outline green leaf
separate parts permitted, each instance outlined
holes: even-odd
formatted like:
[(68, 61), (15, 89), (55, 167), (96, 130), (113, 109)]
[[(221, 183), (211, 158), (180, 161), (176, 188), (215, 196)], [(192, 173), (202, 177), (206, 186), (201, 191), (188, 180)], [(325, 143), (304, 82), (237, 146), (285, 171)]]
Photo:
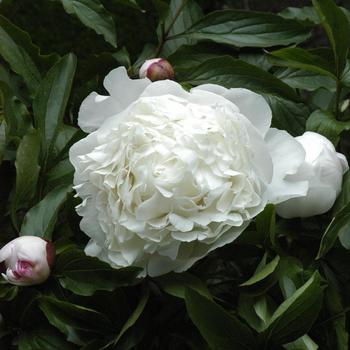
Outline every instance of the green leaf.
[(333, 212), (336, 214), (347, 205), (350, 203), (350, 171), (347, 171), (343, 177), (342, 188), (342, 189), (335, 203), (333, 208)]
[(87, 256), (85, 253), (78, 249), (66, 249), (57, 257), (55, 265), (55, 271), (54, 273), (59, 279), (60, 284), (65, 288), (70, 290), (76, 294), (86, 296), (90, 296), (99, 290), (112, 291), (116, 288), (122, 286), (126, 286), (134, 283), (137, 276), (141, 269), (139, 268), (131, 267), (119, 269), (113, 269), (107, 264), (95, 258)]
[(40, 168), (39, 164), (40, 144), (40, 140), (37, 130), (32, 129), (24, 136), (17, 150), (15, 165), (16, 169), (16, 180), (15, 193), (11, 205), (12, 220), (16, 223), (15, 215), (18, 207), (29, 201), (35, 196)]
[(262, 93), (274, 95), (280, 95), (292, 100), (298, 100), (297, 96), (292, 88), (282, 82), (271, 74), (255, 66), (234, 58), (227, 56), (222, 57), (213, 58), (206, 61), (193, 69), (188, 71), (187, 75), (183, 78), (183, 82), (195, 85), (199, 85), (207, 83), (211, 83), (221, 85), (227, 88), (233, 88), (237, 87), (250, 89), (258, 93)]
[(19, 350), (37, 350), (41, 349), (50, 350), (73, 350), (77, 348), (73, 344), (66, 341), (59, 332), (55, 331), (55, 329), (47, 328), (39, 328), (34, 330), (24, 332), (19, 335), (18, 340), (18, 346)]
[(316, 110), (310, 116), (307, 121), (306, 126), (307, 130), (316, 132), (326, 137), (336, 146), (338, 143), (340, 138), (340, 134), (345, 130), (350, 130), (350, 121), (346, 122), (342, 121), (338, 121), (332, 113), (328, 111)]
[(38, 236), (47, 239), (52, 239), (52, 234), (57, 218), (59, 210), (66, 200), (68, 195), (72, 190), (71, 185), (60, 185), (50, 192), (36, 205), (28, 211), (24, 218), (20, 234), (21, 236), (30, 235)]
[(192, 25), (203, 17), (202, 11), (199, 5), (193, 0), (172, 0), (169, 7), (168, 14), (163, 23), (160, 24), (161, 28), (159, 28), (161, 32), (160, 40), (164, 40), (166, 40), (162, 48), (160, 52), (160, 56), (166, 57), (175, 51), (183, 45), (192, 45), (196, 43), (196, 41), (192, 39), (186, 38), (181, 38), (170, 40), (165, 39), (169, 36), (174, 36), (183, 32), (190, 28)]
[(264, 211), (260, 213), (259, 214), (256, 218), (256, 224), (257, 232), (258, 232), (263, 236), (268, 238), (274, 248), (278, 248), (278, 246), (275, 235), (276, 235), (275, 224), (276, 219), (275, 218), (275, 208), (273, 204), (268, 204), (264, 209)]
[(297, 69), (288, 68), (286, 69), (279, 69), (274, 73), (276, 77), (285, 83), (292, 87), (296, 89), (300, 89), (310, 91), (314, 91), (320, 88), (325, 88), (330, 91), (335, 92), (336, 88), (336, 83), (333, 79), (328, 76)]
[(104, 335), (113, 332), (113, 327), (111, 323), (104, 315), (97, 311), (83, 306), (64, 301), (59, 300), (53, 297), (47, 296), (42, 296), (39, 301), (39, 306), (45, 315), (50, 324), (54, 326), (68, 337), (74, 333), (74, 330), (88, 331), (94, 334), (100, 334)]
[(258, 266), (257, 270), (255, 272), (252, 277), (251, 277), (246, 281), (244, 283), (240, 284), (241, 287), (245, 287), (253, 285), (263, 280), (272, 274), (276, 269), (279, 263), (280, 257), (276, 256), (273, 260), (268, 263), (263, 265), (264, 266)]
[[(318, 253), (316, 259), (319, 259), (325, 255), (333, 246), (338, 236), (340, 237), (343, 236), (342, 239), (343, 243), (348, 242), (350, 233), (350, 202), (344, 208), (337, 213), (330, 223), (322, 237)], [(346, 246), (345, 248), (349, 249), (350, 247)]]
[(283, 346), (285, 349), (290, 350), (316, 350), (319, 348), (317, 344), (307, 335), (305, 335), (296, 340)]
[(210, 293), (204, 282), (203, 282), (197, 277), (189, 273), (185, 272), (186, 273), (170, 273), (159, 277), (154, 280), (158, 283), (165, 292), (176, 297), (185, 299), (185, 294), (186, 288), (190, 288), (194, 290), (200, 294), (210, 299), (212, 298)]
[(270, 95), (265, 94), (264, 96), (271, 108), (273, 117), (272, 122), (272, 126), (287, 131), (294, 136), (300, 135), (305, 131), (305, 127), (306, 121), (309, 115), (309, 110), (307, 106), (301, 103), (296, 103), (283, 98), (278, 96)]
[(308, 21), (315, 24), (319, 24), (320, 20), (314, 8), (310, 6), (307, 6), (303, 7), (289, 7), (283, 10), (279, 13), (280, 16), (287, 19), (294, 19), (302, 21)]
[(211, 349), (218, 350), (250, 350), (257, 349), (256, 341), (253, 332), (236, 318), (225, 311), (222, 307), (191, 289), (187, 289), (185, 295), (185, 299), (187, 311), (191, 319), (209, 345)]
[(74, 142), (75, 141), (77, 141), (77, 137), (80, 133), (78, 129), (72, 126), (64, 124), (61, 124), (57, 133), (57, 137), (53, 146), (52, 153), (52, 157), (54, 157), (56, 162), (59, 158), (59, 160), (65, 157), (70, 147)]
[(240, 51), (238, 58), (243, 61), (250, 64), (254, 65), (266, 71), (269, 71), (272, 67), (272, 66), (268, 60), (267, 55), (263, 53), (242, 52), (241, 52)]
[(210, 13), (196, 23), (188, 30), (184, 33), (179, 35), (179, 37), (185, 37), (197, 40), (210, 40), (218, 43), (232, 45), (239, 47), (269, 47), (283, 45), (288, 45), (302, 42), (310, 36), (309, 30), (298, 22), (293, 20), (289, 20), (273, 14), (260, 12), (233, 10), (226, 10), (222, 11), (217, 11)]
[(143, 292), (142, 297), (141, 297), (137, 306), (123, 326), (121, 330), (116, 338), (114, 342), (115, 346), (122, 337), (135, 323), (139, 318), (144, 310), (149, 298), (149, 290), (147, 289)]
[(98, 34), (103, 35), (106, 42), (110, 43), (113, 47), (117, 47), (117, 43), (116, 32), (115, 24), (113, 18), (110, 13), (106, 10), (99, 0), (59, 0), (62, 4), (65, 10), (68, 14), (72, 14), (76, 15), (79, 20), (87, 27), (92, 29)]
[[(5, 121), (0, 121), (0, 166), (1, 164), (5, 153), (6, 147), (6, 126)], [(1, 105), (0, 108), (1, 110)]]
[(49, 189), (53, 189), (58, 186), (64, 184), (70, 185), (73, 181), (74, 172), (74, 168), (72, 164), (70, 162), (68, 158), (67, 158), (56, 164), (53, 168), (51, 168), (47, 174), (47, 186)]
[(182, 80), (182, 77), (186, 77), (188, 71), (193, 69), (206, 61), (210, 59), (224, 56), (230, 54), (230, 50), (218, 45), (210, 43), (200, 43), (195, 45), (186, 45), (182, 46), (167, 58), (172, 65), (176, 74), (177, 80)]
[(328, 76), (336, 80), (337, 78), (335, 74), (333, 66), (327, 61), (321, 57), (306, 50), (301, 48), (293, 47), (295, 48), (285, 48), (275, 51), (269, 53), (271, 62), (276, 65), (288, 67), (293, 68), (301, 69), (315, 73)]
[(0, 100), (2, 100), (2, 112), (0, 116), (6, 123), (6, 130), (7, 142), (15, 141), (16, 144), (23, 138), (32, 127), (31, 117), (25, 104), (19, 98), (15, 96), (13, 91), (7, 84), (0, 81)]
[(350, 25), (348, 20), (342, 10), (337, 6), (333, 0), (312, 0), (315, 9), (327, 34), (329, 40), (333, 50), (336, 66), (336, 76), (340, 77), (345, 67), (350, 43)]
[(0, 282), (0, 301), (10, 301), (14, 299), (17, 295), (18, 291), (18, 286), (15, 286), (10, 284), (2, 279)]
[(241, 294), (239, 298), (238, 305), (238, 312), (241, 317), (246, 320), (247, 323), (257, 331), (260, 332), (265, 329), (276, 307), (275, 303), (269, 295), (264, 295), (254, 296), (243, 294)]
[(349, 334), (347, 330), (346, 323), (346, 314), (341, 298), (341, 296), (337, 290), (337, 289), (330, 285), (326, 291), (325, 299), (327, 307), (332, 319), (333, 317), (332, 325), (335, 332), (337, 343), (337, 350), (349, 350)]
[(14, 25), (1, 15), (0, 18), (0, 35), (1, 39), (0, 44), (0, 54), (4, 60), (8, 62), (12, 70), (21, 76), (22, 76), (30, 92), (34, 94), (38, 87), (41, 79), (41, 74), (32, 56), (35, 50), (31, 43), (29, 35)]
[(264, 335), (266, 339), (274, 344), (283, 344), (294, 340), (306, 333), (310, 329), (318, 314), (322, 306), (323, 290), (320, 284), (320, 275), (316, 271), (307, 282), (303, 286), (296, 290), (294, 294), (283, 302), (277, 309), (272, 316), (270, 321), (264, 332)]
[(51, 68), (42, 82), (33, 103), (33, 107), (35, 124), (42, 136), (42, 141), (44, 153), (44, 159), (46, 162), (54, 146), (58, 134), (59, 128), (62, 123), (72, 84), (76, 65), (76, 57), (72, 54), (68, 54)]

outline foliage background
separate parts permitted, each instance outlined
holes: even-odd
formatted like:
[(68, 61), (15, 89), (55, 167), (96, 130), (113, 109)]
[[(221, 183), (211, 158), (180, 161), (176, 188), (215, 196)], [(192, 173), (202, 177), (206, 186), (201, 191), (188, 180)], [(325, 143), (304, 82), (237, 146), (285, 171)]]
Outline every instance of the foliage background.
[[(350, 67), (348, 62), (350, 5), (348, 1), (336, 1), (341, 10), (330, 0), (316, 0), (312, 3), (320, 10), (323, 27), (310, 1), (190, 1), (178, 12), (184, 1), (170, 1), (96, 0), (78, 0), (74, 3), (89, 4), (98, 15), (82, 22), (80, 12), (68, 14), (71, 1), (22, 0), (0, 2), (0, 179), (0, 242), (4, 244), (19, 235), (33, 234), (54, 240), (57, 252), (57, 259), (50, 279), (41, 286), (20, 288), (0, 282), (0, 311), (4, 319), (0, 326), (0, 349), (40, 350), (45, 349), (259, 349), (328, 349), (348, 350), (350, 294), (350, 175), (345, 175), (343, 189), (333, 209), (324, 215), (307, 219), (284, 220), (275, 216), (273, 206), (268, 206), (237, 241), (212, 253), (184, 274), (170, 274), (154, 279), (136, 280), (138, 269), (115, 270), (82, 252), (88, 238), (79, 230), (79, 219), (74, 209), (78, 202), (72, 192), (72, 169), (66, 156), (69, 146), (85, 135), (76, 128), (77, 111), (83, 98), (93, 90), (103, 92), (102, 82), (105, 75), (116, 66), (125, 65), (133, 77), (144, 59), (160, 55), (167, 57), (175, 67), (177, 80), (187, 87), (205, 82), (224, 84), (228, 87), (247, 87), (265, 96), (273, 111), (273, 124), (296, 136), (308, 129), (324, 134), (350, 159), (349, 116)], [(240, 34), (223, 42), (223, 36), (213, 32), (212, 40), (197, 40), (198, 34), (167, 47), (158, 28), (174, 23), (175, 33), (188, 30), (200, 16), (222, 9), (247, 9), (253, 21), (262, 17), (257, 11), (282, 12), (281, 16), (266, 15), (253, 30), (254, 42), (246, 45), (248, 37)], [(294, 29), (286, 34), (283, 16), (292, 19), (289, 23)], [(230, 21), (235, 12), (231, 12), (222, 24)], [(269, 31), (268, 25), (277, 19), (277, 24)], [(301, 10), (290, 10), (287, 6), (295, 6)], [(295, 52), (295, 44), (304, 50)]]

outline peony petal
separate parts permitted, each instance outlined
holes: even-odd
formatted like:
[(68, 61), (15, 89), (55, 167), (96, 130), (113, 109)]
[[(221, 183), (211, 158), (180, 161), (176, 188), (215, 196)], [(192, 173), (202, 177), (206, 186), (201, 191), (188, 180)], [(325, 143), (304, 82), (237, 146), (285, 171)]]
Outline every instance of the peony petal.
[(146, 87), (143, 92), (142, 91), (141, 97), (149, 97), (160, 96), (169, 95), (176, 96), (182, 98), (187, 99), (189, 94), (183, 89), (181, 85), (171, 80), (160, 80), (162, 81), (158, 81), (154, 82)]
[(78, 124), (81, 129), (86, 133), (90, 133), (98, 129), (106, 119), (116, 114), (121, 108), (121, 106), (118, 101), (109, 96), (103, 96), (99, 95), (95, 92), (93, 92), (85, 98), (79, 110), (78, 119)]
[(307, 193), (307, 201), (305, 197), (293, 198), (277, 205), (276, 207), (276, 211), (278, 215), (284, 218), (304, 217), (308, 217), (325, 213), (330, 210), (333, 205), (336, 198), (336, 191), (332, 187), (326, 186), (314, 186), (316, 187), (311, 187)]
[(125, 67), (118, 67), (110, 72), (104, 79), (104, 86), (111, 96), (115, 99), (120, 103), (121, 109), (119, 112), (124, 109), (132, 103), (137, 100), (146, 88), (151, 82), (148, 78), (138, 79), (130, 79), (126, 70)]
[(244, 116), (249, 119), (256, 129), (260, 132), (262, 136), (265, 136), (271, 124), (272, 116), (272, 112), (270, 107), (264, 98), (260, 95), (247, 89), (241, 88), (235, 88), (227, 89), (221, 86), (216, 85), (212, 84), (205, 84), (197, 87), (191, 90), (202, 90), (209, 91), (222, 96), (236, 105)]
[(151, 83), (148, 78), (142, 79), (130, 79), (124, 66), (111, 71), (104, 79), (104, 86), (111, 96), (103, 96), (99, 95), (95, 92), (92, 93), (83, 101), (78, 114), (78, 124), (82, 130), (88, 133), (92, 132), (98, 129), (106, 119), (112, 116), (115, 116), (126, 108), (132, 103), (137, 100), (145, 89)]
[(302, 146), (290, 135), (287, 132), (272, 128), (268, 132), (265, 139), (273, 162), (273, 176), (272, 181), (268, 188), (267, 196), (270, 203), (276, 204), (287, 200), (294, 197), (305, 196), (308, 190), (308, 181), (298, 181), (295, 179), (288, 179), (287, 175), (292, 175), (296, 173), (304, 161), (305, 157), (305, 152)]

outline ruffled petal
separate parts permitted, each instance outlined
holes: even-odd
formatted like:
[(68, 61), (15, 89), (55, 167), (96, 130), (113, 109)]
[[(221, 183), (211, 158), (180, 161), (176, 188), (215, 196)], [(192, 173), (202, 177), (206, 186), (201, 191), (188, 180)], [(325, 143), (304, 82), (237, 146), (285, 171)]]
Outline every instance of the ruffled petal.
[(262, 96), (251, 91), (247, 89), (241, 88), (235, 88), (227, 89), (221, 86), (216, 85), (212, 84), (205, 84), (197, 87), (191, 90), (202, 90), (209, 91), (222, 96), (236, 105), (244, 116), (249, 119), (256, 129), (260, 132), (262, 136), (265, 136), (271, 124), (272, 117), (272, 113), (271, 109), (266, 101)]
[(290, 135), (286, 131), (282, 131), (277, 129), (271, 128), (268, 132), (265, 138), (273, 163), (273, 177), (271, 183), (268, 188), (267, 197), (269, 202), (275, 204), (282, 202), (294, 197), (305, 196), (308, 190), (308, 181), (303, 180), (291, 179), (288, 175), (296, 174), (298, 170), (305, 160), (305, 152), (302, 146)]
[(151, 83), (149, 79), (130, 79), (125, 68), (123, 67), (118, 67), (110, 72), (104, 79), (104, 86), (111, 96), (103, 96), (93, 92), (83, 101), (78, 114), (78, 124), (82, 130), (88, 133), (92, 132), (98, 129), (106, 119), (112, 116), (115, 116), (125, 109), (133, 102), (137, 100), (145, 89)]

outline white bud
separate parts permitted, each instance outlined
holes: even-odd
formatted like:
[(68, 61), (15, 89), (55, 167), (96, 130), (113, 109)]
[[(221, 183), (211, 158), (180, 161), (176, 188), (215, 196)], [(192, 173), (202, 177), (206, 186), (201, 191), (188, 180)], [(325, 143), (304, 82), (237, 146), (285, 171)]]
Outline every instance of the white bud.
[(4, 268), (4, 273), (1, 274), (9, 283), (20, 286), (28, 286), (42, 283), (50, 276), (50, 269), (53, 263), (55, 253), (53, 244), (37, 236), (23, 236), (15, 239), (6, 244), (0, 251), (0, 261)]
[(139, 71), (139, 77), (142, 78), (146, 78), (146, 77), (152, 81), (155, 81), (169, 79), (173, 79), (174, 77), (174, 71), (170, 63), (166, 60), (162, 58), (153, 58), (155, 59), (146, 60), (141, 67)]
[(301, 197), (292, 198), (277, 205), (276, 210), (279, 215), (284, 218), (303, 217), (308, 217), (325, 213), (332, 207), (337, 197), (341, 190), (343, 174), (349, 169), (348, 162), (343, 154), (337, 153), (332, 143), (326, 137), (314, 132), (306, 132), (301, 136), (295, 138), (303, 147), (306, 153), (304, 163), (301, 165), (296, 174), (287, 176), (289, 181), (308, 181), (309, 187), (307, 194)]

